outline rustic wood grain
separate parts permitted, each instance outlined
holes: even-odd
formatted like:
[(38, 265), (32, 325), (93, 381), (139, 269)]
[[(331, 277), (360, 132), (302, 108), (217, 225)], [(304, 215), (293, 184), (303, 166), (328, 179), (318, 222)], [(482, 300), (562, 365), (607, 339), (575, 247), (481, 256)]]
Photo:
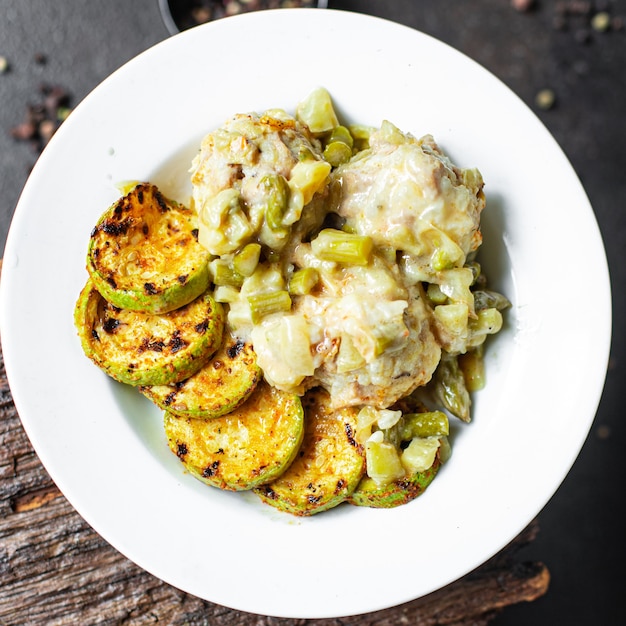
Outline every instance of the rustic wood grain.
[(485, 626), (506, 606), (535, 599), (547, 592), (549, 572), (542, 563), (522, 563), (516, 558), (519, 549), (533, 540), (538, 530), (534, 523), (506, 549), (473, 573), (435, 593), (402, 606), (358, 617), (324, 620), (283, 619), (251, 615), (206, 602), (169, 586), (133, 564), (105, 542), (73, 509), (59, 491), (39, 461), (22, 427), (11, 397), (0, 348), (0, 626), (124, 625), (165, 624), (173, 626), (193, 625), (250, 626), (337, 626), (341, 625), (384, 626), (407, 624), (418, 626)]

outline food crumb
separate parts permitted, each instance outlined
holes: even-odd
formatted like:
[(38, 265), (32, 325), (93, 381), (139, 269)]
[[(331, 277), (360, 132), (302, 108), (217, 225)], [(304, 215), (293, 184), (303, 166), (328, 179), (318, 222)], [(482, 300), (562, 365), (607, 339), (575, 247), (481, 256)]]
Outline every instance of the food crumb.
[(7, 58), (3, 56), (0, 56), (0, 74), (7, 72), (9, 68), (9, 64)]
[(535, 0), (511, 0), (511, 6), (519, 12), (527, 12), (534, 8), (535, 4)]
[(29, 141), (35, 151), (40, 152), (50, 140), (58, 128), (71, 112), (70, 103), (70, 93), (62, 87), (43, 84), (39, 90), (44, 101), (35, 104), (29, 103), (26, 107), (26, 111), (23, 122), (11, 128), (11, 136), (17, 141)]
[(611, 26), (611, 16), (606, 12), (599, 12), (594, 15), (591, 20), (591, 25), (594, 30), (598, 32), (604, 32), (608, 30)]
[(611, 430), (609, 426), (603, 425), (602, 425), (598, 427), (596, 432), (598, 439), (605, 440), (609, 438), (611, 434)]
[(555, 104), (556, 100), (556, 96), (553, 90), (545, 88), (541, 90), (537, 93), (535, 98), (535, 102), (538, 107), (543, 110), (549, 110), (553, 108)]

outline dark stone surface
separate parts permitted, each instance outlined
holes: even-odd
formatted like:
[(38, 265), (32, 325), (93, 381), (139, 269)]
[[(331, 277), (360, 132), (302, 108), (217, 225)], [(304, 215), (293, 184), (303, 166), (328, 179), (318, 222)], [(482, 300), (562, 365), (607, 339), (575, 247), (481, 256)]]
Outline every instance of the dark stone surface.
[[(614, 328), (611, 363), (604, 393), (594, 426), (574, 467), (555, 496), (540, 514), (540, 536), (528, 550), (528, 558), (544, 560), (553, 575), (549, 594), (532, 604), (507, 609), (494, 623), (504, 626), (535, 624), (626, 624), (624, 557), (624, 525), (620, 505), (626, 491), (624, 478), (625, 436), (621, 394), (624, 377), (625, 335), (621, 321), (626, 313), (624, 297), (625, 271), (621, 255), (626, 246), (626, 121), (626, 29), (597, 32), (590, 26), (590, 15), (565, 15), (559, 8), (581, 6), (581, 2), (538, 1), (533, 12), (519, 13), (505, 0), (330, 0), (329, 7), (373, 14), (412, 26), (452, 45), (488, 68), (531, 106), (559, 142), (586, 187), (603, 235), (612, 276)], [(71, 93), (74, 105), (111, 72), (144, 49), (168, 36), (160, 16), (157, 0), (108, 0), (104, 2), (25, 0), (0, 0), (0, 54), (10, 66), (0, 77), (0, 256), (14, 207), (38, 153), (27, 143), (14, 141), (9, 130), (23, 121), (27, 104), (41, 101), (40, 86), (43, 82), (61, 86)], [(626, 0), (598, 0), (586, 4), (626, 21)], [(576, 299), (593, 297), (594, 284), (581, 284), (580, 292), (563, 304), (563, 315), (576, 315)], [(552, 89), (556, 99), (553, 108), (542, 111), (534, 101), (541, 89)], [(580, 333), (594, 333), (594, 320), (580, 320)], [(563, 263), (555, 272), (567, 271), (567, 258)], [(571, 254), (585, 254), (584, 250), (571, 250)], [(567, 236), (566, 224), (561, 235)]]

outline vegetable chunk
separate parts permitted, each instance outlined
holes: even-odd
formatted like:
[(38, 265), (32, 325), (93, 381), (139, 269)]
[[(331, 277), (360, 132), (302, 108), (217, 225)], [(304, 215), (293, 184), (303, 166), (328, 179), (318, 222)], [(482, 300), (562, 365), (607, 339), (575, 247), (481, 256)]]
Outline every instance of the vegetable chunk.
[(306, 418), (304, 440), (298, 456), (286, 472), (278, 479), (255, 490), (263, 501), (283, 511), (300, 516), (307, 516), (327, 510), (344, 502), (355, 489), (365, 471), (365, 458), (363, 448), (355, 438), (358, 410), (350, 406), (333, 412), (330, 407), (330, 396), (320, 388), (308, 392), (303, 399)]
[(165, 413), (164, 424), (169, 447), (195, 477), (209, 485), (228, 490), (248, 490), (277, 477), (290, 465), (297, 453), (303, 437), (303, 422), (304, 418), (301, 401), (297, 395), (280, 391), (262, 382), (246, 402), (228, 415), (208, 420), (176, 417), (169, 412)]
[(363, 477), (356, 489), (349, 498), (349, 502), (354, 505), (376, 508), (391, 508), (405, 504), (415, 499), (425, 490), (435, 477), (440, 467), (441, 463), (438, 456), (432, 466), (423, 472), (416, 472), (412, 475), (404, 477), (382, 486), (377, 485), (375, 481), (368, 476)]
[(88, 280), (79, 297), (75, 308), (74, 319), (84, 353), (99, 367), (117, 381), (131, 385), (166, 385), (178, 382), (194, 374), (208, 361), (221, 344), (224, 322), (223, 307), (213, 299), (209, 292), (185, 306), (165, 314), (155, 315), (119, 309), (106, 301), (95, 287), (92, 281)]
[(163, 409), (178, 417), (215, 418), (227, 414), (243, 403), (248, 398), (263, 377), (251, 344), (229, 336), (220, 349), (205, 366), (192, 376), (172, 385), (140, 386), (139, 391)]
[(168, 199), (153, 185), (144, 183), (136, 186), (126, 195), (112, 205), (102, 216), (92, 232), (88, 249), (87, 268), (95, 286), (104, 298), (119, 308), (150, 313), (165, 313), (189, 303), (206, 290), (209, 284), (208, 253), (197, 241), (197, 229), (194, 212)]

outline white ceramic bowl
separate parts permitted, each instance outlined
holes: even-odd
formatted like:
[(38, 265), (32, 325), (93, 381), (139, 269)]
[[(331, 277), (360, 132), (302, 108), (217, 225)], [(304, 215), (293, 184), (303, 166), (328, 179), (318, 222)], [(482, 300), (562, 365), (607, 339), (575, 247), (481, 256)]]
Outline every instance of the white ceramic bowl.
[[(24, 189), (8, 236), (1, 285), (0, 321), (7, 374), (22, 422), (43, 464), (73, 506), (112, 545), (143, 568), (172, 585), (210, 601), (253, 613), (297, 617), (332, 617), (367, 612), (399, 604), (436, 590), (474, 569), (512, 540), (537, 514), (559, 486), (577, 456), (592, 423), (603, 385), (610, 343), (610, 290), (604, 250), (594, 215), (580, 183), (561, 150), (532, 112), (504, 85), (473, 61), (430, 37), (400, 25), (359, 14), (301, 9), (257, 12), (212, 22), (174, 36), (140, 55), (109, 77), (75, 109), (44, 151)], [(344, 506), (305, 520), (280, 514), (251, 495), (227, 493), (209, 488), (185, 473), (164, 440), (161, 413), (137, 393), (110, 380), (83, 356), (71, 319), (75, 300), (86, 279), (85, 256), (89, 233), (102, 211), (119, 196), (115, 183), (130, 179), (151, 180), (168, 194), (184, 199), (189, 190), (187, 169), (203, 135), (235, 113), (277, 107), (290, 110), (318, 84), (328, 87), (343, 118), (377, 126), (385, 118), (416, 135), (431, 133), (460, 167), (479, 166), (486, 182), (483, 261), (494, 287), (512, 299), (504, 330), (487, 346), (487, 386), (475, 399), (473, 424), (455, 427), (452, 458), (426, 492), (411, 504), (388, 511)]]

